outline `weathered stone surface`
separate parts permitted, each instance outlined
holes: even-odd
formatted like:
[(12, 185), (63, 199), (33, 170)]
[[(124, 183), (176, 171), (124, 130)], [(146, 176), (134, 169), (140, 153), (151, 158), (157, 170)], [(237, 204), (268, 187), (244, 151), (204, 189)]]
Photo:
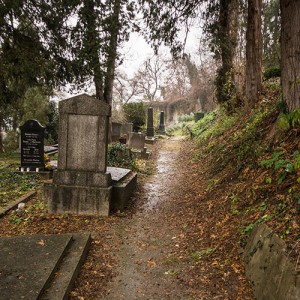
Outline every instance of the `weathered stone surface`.
[(117, 122), (112, 122), (112, 128), (111, 135), (112, 141), (118, 141), (121, 136), (121, 130), (122, 124)]
[(57, 171), (53, 175), (53, 184), (45, 184), (44, 189), (44, 194), (48, 207), (50, 213), (72, 213), (84, 215), (100, 215), (107, 216), (110, 210), (111, 188), (111, 178), (110, 174), (106, 172), (107, 160), (107, 152), (108, 122), (110, 114), (110, 106), (104, 102), (84, 94), (59, 102), (59, 114), (60, 118), (59, 129), (59, 142)]
[[(121, 178), (113, 183), (112, 192), (111, 206), (110, 207), (111, 211), (124, 211), (124, 210), (127, 206), (130, 198), (136, 188), (137, 182), (137, 174), (131, 171), (132, 170), (126, 170), (128, 171), (126, 175)], [(112, 175), (113, 179), (116, 176)]]
[(23, 236), (0, 238), (0, 245), (1, 250), (0, 261), (0, 283), (1, 291), (0, 298), (4, 300), (25, 299), (31, 300), (39, 297), (47, 286), (51, 277), (54, 273), (65, 252), (67, 247), (71, 241), (72, 235), (62, 235), (46, 236), (40, 235), (30, 236)]
[(121, 180), (125, 177), (131, 172), (133, 172), (129, 169), (127, 169), (115, 167), (107, 167), (107, 172), (111, 174), (111, 178), (113, 182), (117, 182)]
[(130, 132), (133, 132), (133, 124), (131, 123), (124, 123), (126, 124), (122, 124), (121, 129), (121, 135), (126, 135), (128, 136)]
[(54, 172), (55, 175), (52, 183), (66, 185), (85, 186), (102, 187), (107, 187), (111, 185), (111, 177), (109, 173), (93, 172), (89, 172), (69, 171), (58, 171)]
[(72, 242), (68, 246), (67, 250), (63, 259), (59, 265), (56, 272), (49, 285), (40, 298), (42, 300), (61, 299), (65, 300), (69, 299), (69, 294), (73, 287), (75, 280), (86, 257), (90, 246), (91, 240), (90, 234), (72, 234)]
[(7, 237), (0, 237), (1, 254), (0, 259), (0, 299), (7, 300), (28, 299), (26, 300), (40, 299), (45, 300), (68, 299), (68, 295), (71, 289), (82, 264), (86, 256), (91, 240), (90, 234), (70, 234), (56, 235), (40, 235)]
[(48, 198), (48, 213), (73, 213), (80, 215), (91, 215), (108, 216), (110, 211), (111, 191), (112, 187), (102, 188), (79, 186), (73, 186), (61, 185), (49, 184), (45, 183), (44, 188), (44, 193), (47, 200)]
[(244, 257), (246, 265), (246, 274), (248, 277), (254, 284), (255, 295), (257, 299), (268, 300), (295, 300), (300, 299), (300, 275), (295, 268), (295, 267), (288, 259), (286, 253), (286, 247), (284, 241), (275, 234), (264, 224), (258, 224), (253, 230), (250, 236), (245, 250)]
[(129, 148), (140, 149), (144, 149), (145, 145), (145, 135), (140, 133), (130, 132), (127, 141), (127, 145)]
[(80, 170), (106, 172), (107, 141), (108, 119), (110, 115), (110, 106), (104, 102), (84, 94), (59, 102), (59, 114), (60, 118), (59, 127), (59, 151), (58, 170)]

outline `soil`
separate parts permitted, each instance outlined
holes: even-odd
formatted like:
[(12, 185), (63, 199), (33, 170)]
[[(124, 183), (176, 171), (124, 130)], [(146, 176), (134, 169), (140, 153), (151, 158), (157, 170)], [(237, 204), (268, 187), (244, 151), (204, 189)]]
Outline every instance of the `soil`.
[(13, 212), (0, 220), (0, 235), (11, 235), (45, 233), (91, 232), (93, 239), (92, 246), (69, 299), (123, 299), (127, 300), (136, 299), (178, 299), (182, 300), (203, 299), (238, 299), (249, 300), (254, 299), (251, 285), (245, 277), (240, 242), (238, 223), (232, 216), (224, 195), (224, 189), (214, 190), (213, 194), (209, 188), (211, 184), (207, 175), (208, 166), (206, 161), (200, 162), (194, 159), (194, 147), (191, 141), (179, 138), (161, 140), (153, 149), (153, 155), (149, 163), (155, 164), (155, 172), (151, 175), (138, 174), (139, 184), (131, 206), (124, 212), (105, 218), (48, 215), (37, 205), (41, 199), (40, 193), (28, 204), (35, 208), (20, 218), (21, 222), (15, 222), (16, 218)]

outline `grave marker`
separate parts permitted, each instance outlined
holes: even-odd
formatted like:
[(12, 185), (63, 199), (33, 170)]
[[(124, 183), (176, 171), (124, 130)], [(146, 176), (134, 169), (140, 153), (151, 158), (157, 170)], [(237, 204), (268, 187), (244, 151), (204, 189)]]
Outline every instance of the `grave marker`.
[(147, 137), (151, 137), (150, 138), (154, 137), (154, 133), (153, 118), (153, 108), (151, 107), (148, 108), (147, 121), (147, 134), (146, 132)]
[(36, 120), (32, 119), (27, 121), (20, 127), (21, 133), (21, 166), (20, 171), (35, 171), (38, 169), (44, 169), (44, 134), (45, 128)]
[(104, 102), (85, 94), (59, 102), (59, 136), (58, 165), (57, 170), (53, 175), (53, 184), (46, 184), (44, 190), (46, 198), (48, 202), (48, 210), (52, 213), (71, 213), (93, 215), (108, 215), (110, 210), (111, 188), (111, 176), (107, 171), (107, 148), (108, 128), (110, 112), (110, 106)]
[(161, 111), (160, 113), (160, 117), (159, 132), (161, 134), (165, 134), (165, 130), (164, 117), (164, 111)]
[(113, 142), (118, 141), (121, 136), (121, 128), (122, 124), (117, 122), (112, 122), (112, 125), (111, 138)]

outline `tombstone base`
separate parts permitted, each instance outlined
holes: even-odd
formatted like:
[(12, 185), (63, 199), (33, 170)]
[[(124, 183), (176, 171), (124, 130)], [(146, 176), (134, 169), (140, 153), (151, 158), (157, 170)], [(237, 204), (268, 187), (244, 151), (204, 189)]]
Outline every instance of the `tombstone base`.
[(89, 215), (108, 216), (110, 211), (110, 207), (111, 193), (112, 187), (102, 188), (95, 187), (77, 186), (72, 186), (44, 183), (44, 196), (45, 200), (48, 204), (48, 212), (62, 214), (66, 213), (82, 215)]
[(159, 133), (161, 134), (165, 134), (165, 126), (164, 125), (160, 125), (159, 128)]
[(147, 137), (154, 137), (155, 132), (154, 131), (154, 127), (147, 127), (146, 134)]
[(155, 144), (155, 138), (153, 137), (146, 137), (145, 142), (146, 144), (150, 144), (151, 145)]
[(108, 167), (108, 172), (110, 172), (112, 177), (112, 196), (110, 208), (112, 212), (120, 211), (124, 211), (128, 204), (130, 198), (133, 192), (135, 191), (137, 183), (137, 174), (128, 169), (118, 168), (112, 167)]

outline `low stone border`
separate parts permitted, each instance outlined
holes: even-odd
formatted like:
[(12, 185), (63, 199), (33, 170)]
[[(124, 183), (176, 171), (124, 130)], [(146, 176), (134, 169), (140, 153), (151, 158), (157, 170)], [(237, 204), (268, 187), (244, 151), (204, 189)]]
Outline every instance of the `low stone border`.
[(31, 191), (26, 194), (22, 196), (8, 206), (2, 209), (0, 209), (0, 218), (7, 214), (7, 212), (11, 210), (16, 208), (17, 207), (19, 203), (23, 202), (27, 202), (32, 196), (36, 195), (37, 192), (35, 191)]

